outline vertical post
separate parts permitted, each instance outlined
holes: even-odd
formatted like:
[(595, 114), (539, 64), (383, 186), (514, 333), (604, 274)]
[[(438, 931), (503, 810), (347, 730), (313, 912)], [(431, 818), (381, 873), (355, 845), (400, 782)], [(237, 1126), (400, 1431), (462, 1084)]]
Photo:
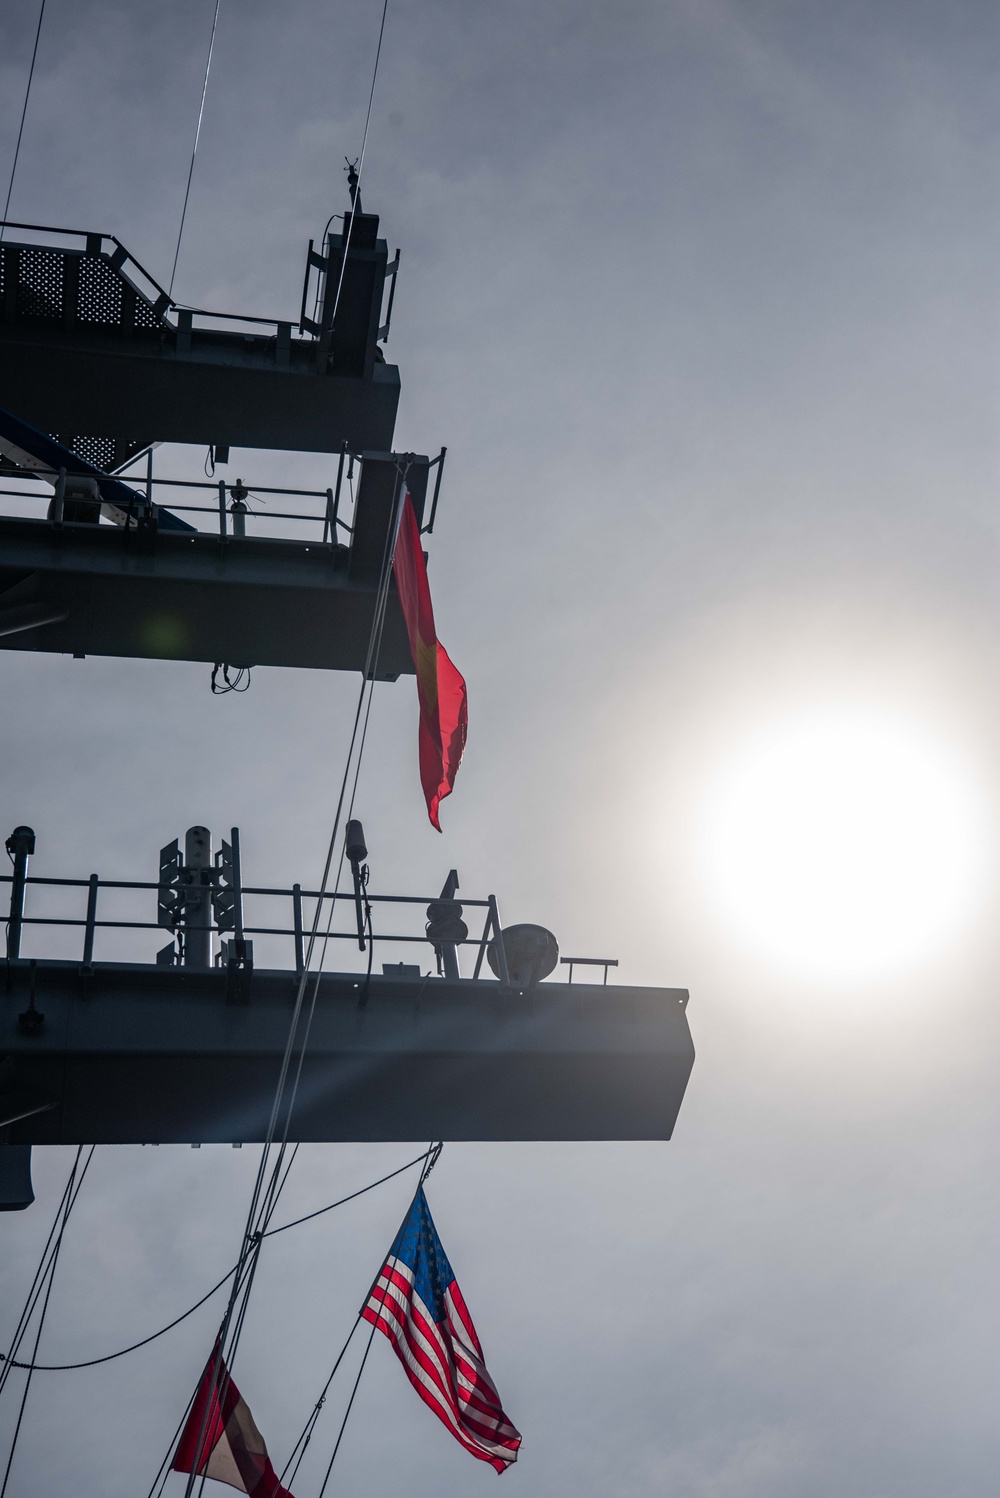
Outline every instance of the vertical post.
[(507, 965), (506, 954), (502, 938), (502, 933), (496, 897), (491, 894), (488, 898), (497, 956), (497, 962), (501, 984), (506, 987), (510, 987), (510, 979)]
[(335, 540), (334, 501), (333, 491), (329, 487), (326, 491), (326, 505), (322, 540), (324, 544), (333, 544)]
[(149, 509), (152, 513), (153, 503), (153, 449), (151, 445), (147, 452), (146, 477), (146, 498)]
[(187, 829), (185, 836), (185, 859), (181, 878), (184, 895), (184, 966), (206, 970), (211, 967), (212, 953), (212, 883), (213, 875), (210, 831), (201, 825)]
[(65, 492), (67, 474), (65, 468), (61, 467), (58, 472), (54, 498), (52, 505), (52, 519), (55, 525), (63, 524)]
[(443, 474), (447, 447), (443, 446), (437, 460), (437, 471), (429, 521), (422, 529), (422, 534), (432, 533), (434, 524)]
[(219, 531), (221, 539), (226, 539), (227, 535), (226, 508), (226, 485), (224, 480), (220, 480), (218, 486), (219, 526)]
[(12, 960), (19, 959), (26, 883), (29, 857), (35, 852), (35, 834), (29, 826), (17, 826), (6, 842), (6, 849), (13, 862), (13, 874), (7, 940), (7, 959)]
[(234, 899), (233, 913), (234, 937), (238, 940), (244, 940), (244, 921), (240, 842), (240, 833), (238, 828), (234, 827), (231, 831), (232, 865), (232, 884)]
[(92, 967), (96, 922), (99, 881), (98, 875), (94, 872), (89, 879), (89, 887), (82, 965), (86, 968)]
[[(337, 540), (337, 525), (345, 459), (347, 451), (347, 443), (346, 438), (342, 444), (339, 459), (336, 486), (330, 516), (330, 531), (329, 540), (331, 545), (335, 545)], [(328, 507), (329, 505), (329, 490), (328, 492)]]
[(443, 975), (446, 979), (457, 980), (461, 977), (457, 952), (457, 945), (452, 942), (442, 942), (441, 946), (443, 970)]
[(295, 970), (300, 975), (304, 968), (303, 937), (302, 908), (301, 886), (297, 883), (292, 886), (293, 902), (294, 942)]

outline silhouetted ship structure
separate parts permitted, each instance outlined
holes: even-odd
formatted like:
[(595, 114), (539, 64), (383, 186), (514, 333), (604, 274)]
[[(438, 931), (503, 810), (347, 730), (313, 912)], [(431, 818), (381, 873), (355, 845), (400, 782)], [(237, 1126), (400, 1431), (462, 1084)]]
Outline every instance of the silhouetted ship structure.
[[(35, 834), (25, 826), (11, 832), (6, 962), (0, 981), (0, 1207), (29, 1204), (31, 1146), (54, 1143), (246, 1142), (264, 1139), (318, 898), (334, 944), (360, 947), (363, 970), (310, 973), (317, 1001), (288, 1133), (290, 1140), (670, 1138), (694, 1058), (682, 989), (610, 986), (606, 959), (563, 958), (570, 982), (545, 982), (560, 965), (555, 937), (537, 925), (502, 929), (496, 898), (459, 899), (454, 870), (438, 897), (370, 893), (359, 824), (348, 824), (349, 893), (243, 884), (238, 833), (215, 849), (205, 827), (164, 849), (148, 883), (31, 873)], [(403, 475), (423, 533), (432, 532), (445, 458), (392, 452), (400, 374), (384, 358), (399, 265), (352, 190), (352, 210), (317, 250), (309, 244), (298, 322), (212, 314), (176, 305), (114, 236), (8, 223), (0, 252), (0, 478), (34, 514), (0, 516), (0, 645), (7, 649), (207, 662), (225, 675), (262, 664), (356, 671), (389, 681), (414, 670), (397, 596), (387, 570)], [(160, 443), (201, 444), (224, 466), (232, 447), (327, 455), (331, 487), (315, 490), (167, 479), (155, 469)], [(434, 956), (435, 974), (401, 961), (371, 972), (371, 944)], [(80, 908), (57, 918), (42, 901), (49, 888), (74, 891)], [(135, 961), (135, 945), (167, 930), (169, 944)], [(588, 961), (605, 983), (572, 981)], [(370, 645), (380, 606), (385, 619), (376, 659)], [(266, 493), (271, 504), (258, 516), (247, 500)], [(108, 960), (129, 933), (129, 960)], [(122, 899), (133, 901), (128, 922), (115, 914)], [(347, 504), (345, 474), (358, 482)]]

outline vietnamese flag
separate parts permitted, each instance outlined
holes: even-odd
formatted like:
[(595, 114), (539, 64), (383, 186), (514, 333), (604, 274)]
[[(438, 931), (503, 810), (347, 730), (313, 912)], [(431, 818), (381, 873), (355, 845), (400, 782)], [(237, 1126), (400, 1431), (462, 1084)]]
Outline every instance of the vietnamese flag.
[(394, 555), (395, 580), (416, 672), (419, 706), (419, 759), (420, 777), (431, 824), (440, 832), (439, 802), (451, 792), (465, 746), (467, 733), (467, 686), (436, 636), (431, 599), (418, 524), (409, 494), (405, 493)]
[(172, 1463), (172, 1470), (206, 1476), (226, 1484), (253, 1498), (293, 1498), (281, 1484), (270, 1462), (265, 1443), (248, 1408), (228, 1372), (217, 1343), (198, 1388)]

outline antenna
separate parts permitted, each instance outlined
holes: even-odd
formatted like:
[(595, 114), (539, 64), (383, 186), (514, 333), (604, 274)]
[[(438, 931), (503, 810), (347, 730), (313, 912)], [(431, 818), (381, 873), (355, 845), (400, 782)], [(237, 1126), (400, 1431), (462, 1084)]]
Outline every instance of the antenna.
[(362, 823), (358, 820), (350, 820), (347, 824), (345, 839), (345, 852), (352, 870), (357, 926), (358, 947), (361, 952), (366, 951), (364, 908), (364, 888), (367, 882), (369, 870), (365, 861), (368, 855)]

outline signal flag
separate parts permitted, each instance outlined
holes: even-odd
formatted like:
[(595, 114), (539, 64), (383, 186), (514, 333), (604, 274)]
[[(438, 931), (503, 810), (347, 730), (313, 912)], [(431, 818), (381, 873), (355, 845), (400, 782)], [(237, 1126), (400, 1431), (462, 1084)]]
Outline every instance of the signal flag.
[(414, 1388), (464, 1448), (502, 1473), (515, 1462), (522, 1438), (504, 1413), (496, 1387), (488, 1374), (475, 1328), (434, 1226), (422, 1187), (418, 1192), (361, 1314), (388, 1337)]
[(291, 1493), (281, 1485), (269, 1459), (265, 1443), (248, 1408), (228, 1372), (217, 1342), (199, 1386), (172, 1463), (172, 1470), (206, 1476), (226, 1484), (253, 1498), (292, 1498)]
[(465, 747), (467, 732), (467, 692), (465, 680), (455, 667), (437, 636), (419, 529), (409, 493), (405, 494), (393, 562), (398, 593), (416, 673), (419, 705), (419, 766), (421, 783), (431, 824), (440, 832), (439, 801), (451, 793)]

